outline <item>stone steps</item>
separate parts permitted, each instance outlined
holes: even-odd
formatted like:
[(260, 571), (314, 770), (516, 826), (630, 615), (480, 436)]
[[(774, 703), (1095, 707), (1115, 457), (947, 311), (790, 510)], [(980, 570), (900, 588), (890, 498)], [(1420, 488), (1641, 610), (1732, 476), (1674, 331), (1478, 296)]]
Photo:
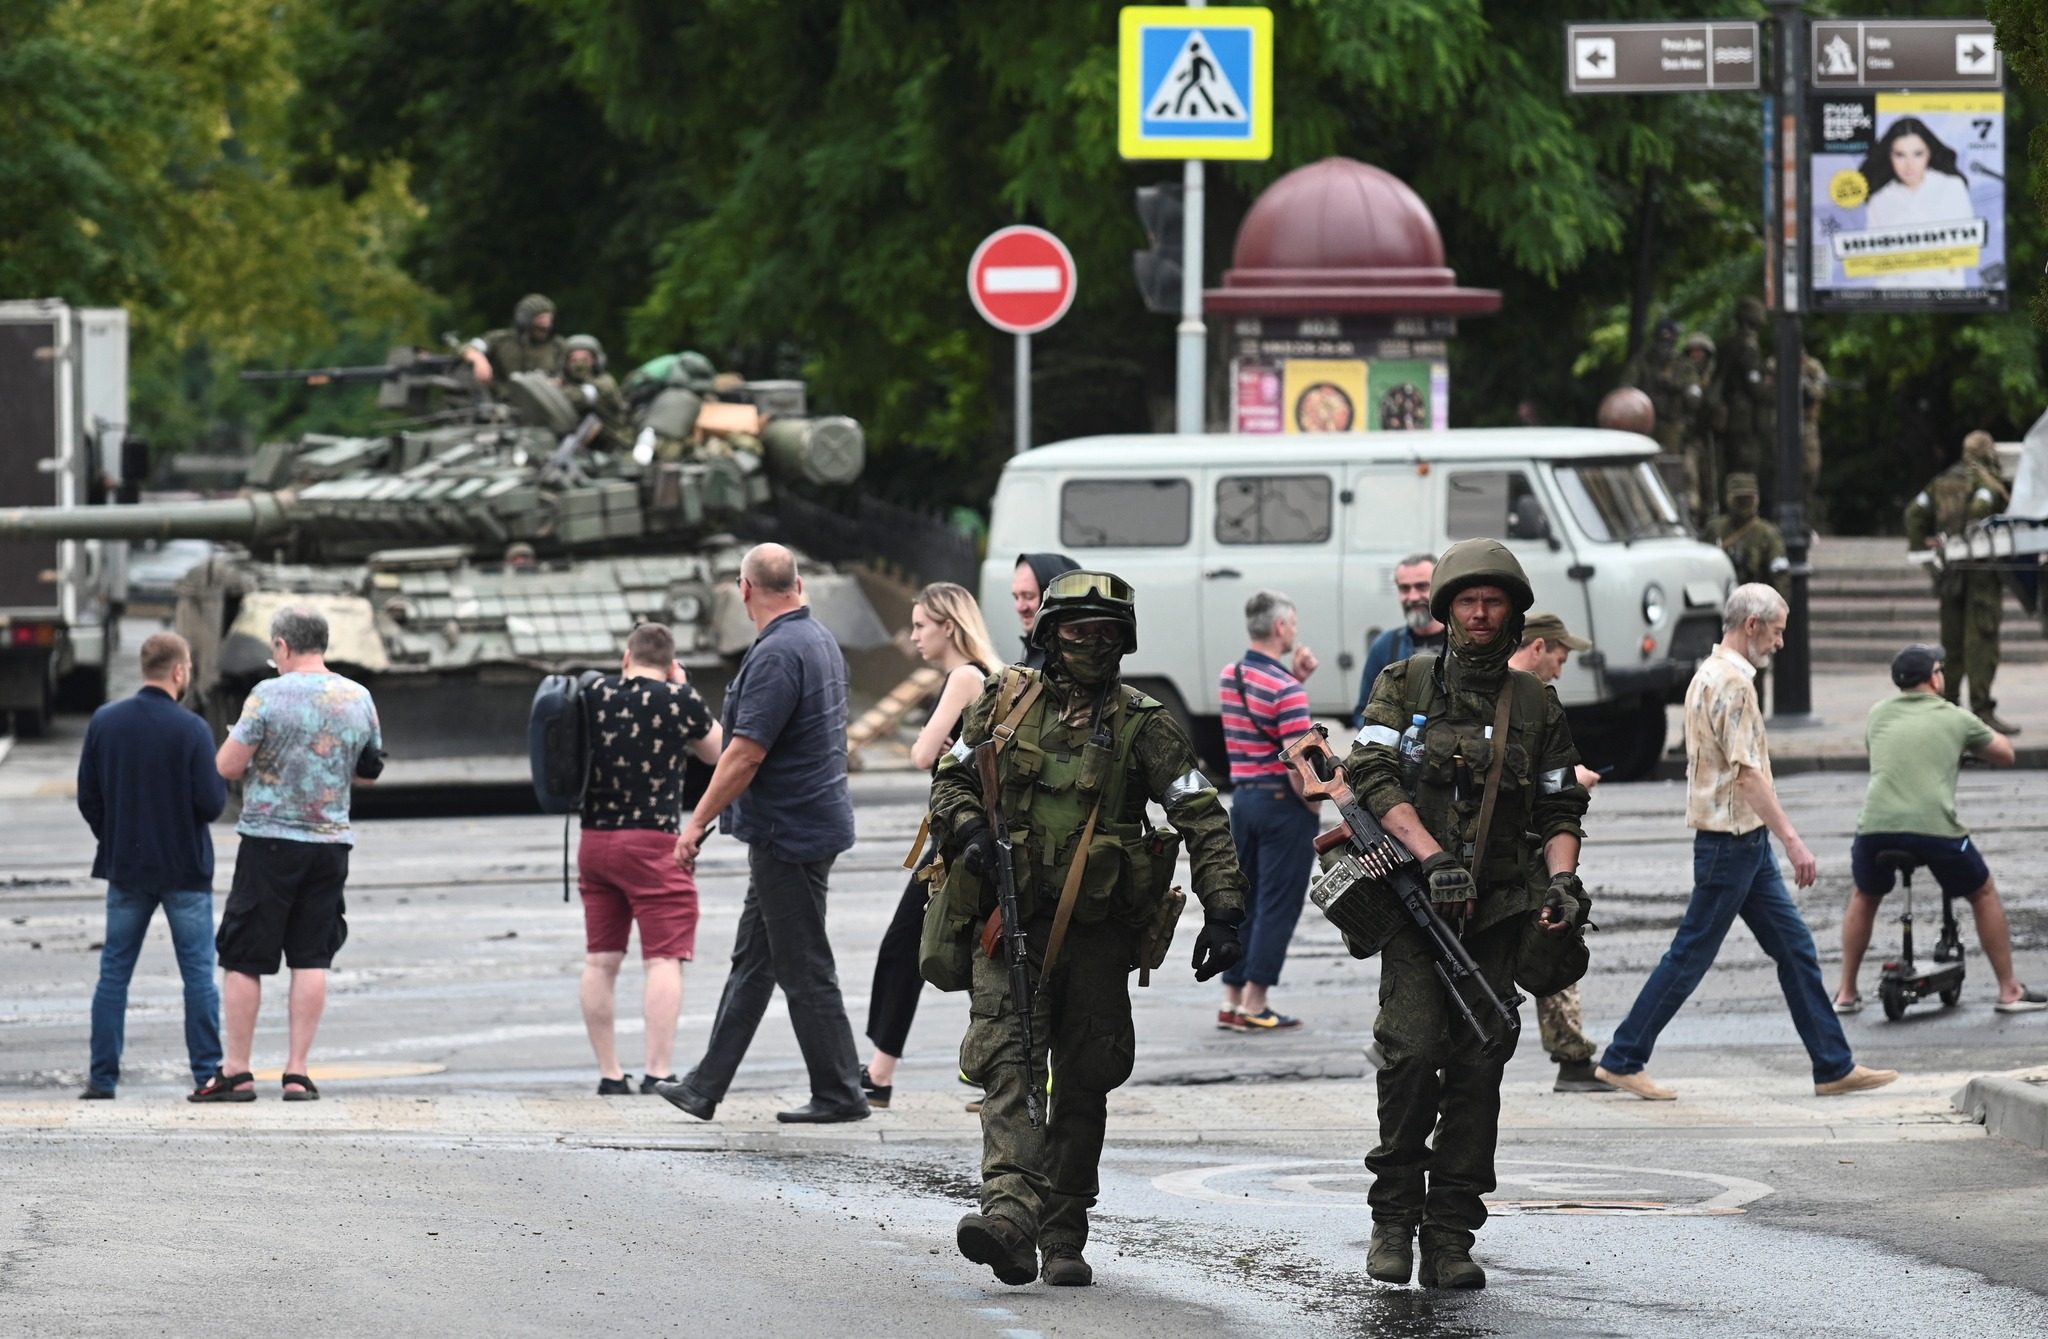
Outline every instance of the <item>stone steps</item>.
[[(1897, 539), (1830, 538), (1822, 540), (1812, 553), (1816, 571), (1809, 581), (1812, 656), (1815, 666), (1860, 666), (1888, 664), (1900, 646), (1914, 641), (1935, 642), (1940, 638), (1939, 606), (1926, 570), (1911, 564)], [(2013, 663), (2048, 663), (2048, 642), (2039, 623), (2009, 596), (2005, 599), (2001, 643), (2002, 660)]]

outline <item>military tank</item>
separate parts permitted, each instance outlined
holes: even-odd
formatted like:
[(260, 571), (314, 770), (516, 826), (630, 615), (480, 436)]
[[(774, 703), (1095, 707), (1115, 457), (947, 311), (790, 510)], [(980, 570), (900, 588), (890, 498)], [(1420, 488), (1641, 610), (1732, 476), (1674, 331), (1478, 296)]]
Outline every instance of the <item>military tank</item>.
[[(438, 395), (456, 400), (391, 431), (362, 436), (310, 435), (258, 449), (241, 495), (226, 499), (97, 507), (0, 510), (0, 538), (211, 539), (227, 545), (180, 580), (174, 623), (194, 648), (193, 702), (220, 731), (235, 720), (249, 686), (269, 675), (268, 622), (279, 609), (296, 604), (321, 611), (330, 625), (329, 663), (372, 688), (394, 758), (523, 755), (526, 709), (541, 674), (617, 667), (628, 632), (642, 620), (671, 626), (681, 660), (716, 705), (732, 665), (755, 637), (735, 582), (748, 522), (787, 480), (828, 486), (852, 483), (864, 465), (864, 433), (851, 418), (807, 416), (801, 382), (749, 383), (712, 374), (702, 358), (664, 360), (661, 376), (633, 383), (635, 436), (623, 450), (575, 395), (537, 372), (510, 377), (497, 400), (479, 394), (447, 359), (400, 351), (385, 366), (259, 373), (250, 378), (332, 384), (379, 379), (384, 410), (419, 409)], [(890, 637), (855, 577), (798, 556), (811, 608), (849, 653), (872, 650)]]

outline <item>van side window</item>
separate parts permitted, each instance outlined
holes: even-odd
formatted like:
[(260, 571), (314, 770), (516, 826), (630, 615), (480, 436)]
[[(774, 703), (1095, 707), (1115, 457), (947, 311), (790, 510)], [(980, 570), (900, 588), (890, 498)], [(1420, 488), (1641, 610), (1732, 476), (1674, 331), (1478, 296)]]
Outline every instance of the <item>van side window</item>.
[(1192, 487), (1185, 478), (1071, 480), (1061, 490), (1061, 543), (1068, 548), (1113, 547), (1168, 547), (1186, 545), (1191, 535)]
[(1446, 532), (1450, 541), (1482, 537), (1500, 539), (1545, 539), (1551, 533), (1546, 511), (1527, 477), (1518, 471), (1459, 471), (1448, 476)]
[(1221, 544), (1318, 544), (1328, 541), (1332, 527), (1332, 483), (1326, 475), (1295, 475), (1291, 476), (1244, 476), (1224, 478), (1217, 484), (1215, 538)]

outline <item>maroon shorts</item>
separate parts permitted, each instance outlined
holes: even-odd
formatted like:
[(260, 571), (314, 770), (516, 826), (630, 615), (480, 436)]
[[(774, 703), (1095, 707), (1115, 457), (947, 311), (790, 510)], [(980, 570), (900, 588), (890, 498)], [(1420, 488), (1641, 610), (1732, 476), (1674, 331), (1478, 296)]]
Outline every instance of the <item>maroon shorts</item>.
[(579, 850), (579, 884), (585, 912), (587, 953), (625, 952), (633, 923), (639, 923), (642, 957), (692, 960), (699, 907), (693, 875), (674, 866), (675, 835), (655, 829), (583, 830)]

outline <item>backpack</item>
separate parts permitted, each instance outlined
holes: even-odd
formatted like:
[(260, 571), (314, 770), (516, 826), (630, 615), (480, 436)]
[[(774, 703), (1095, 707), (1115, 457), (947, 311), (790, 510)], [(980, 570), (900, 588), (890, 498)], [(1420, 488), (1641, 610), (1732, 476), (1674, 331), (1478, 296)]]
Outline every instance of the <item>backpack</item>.
[(589, 721), (589, 687), (602, 676), (595, 670), (576, 674), (552, 674), (544, 677), (536, 690), (529, 714), (528, 737), (531, 780), (542, 813), (565, 815), (563, 857), (563, 894), (565, 903), (569, 901), (569, 829), (572, 818), (580, 811), (592, 766), (592, 734)]

